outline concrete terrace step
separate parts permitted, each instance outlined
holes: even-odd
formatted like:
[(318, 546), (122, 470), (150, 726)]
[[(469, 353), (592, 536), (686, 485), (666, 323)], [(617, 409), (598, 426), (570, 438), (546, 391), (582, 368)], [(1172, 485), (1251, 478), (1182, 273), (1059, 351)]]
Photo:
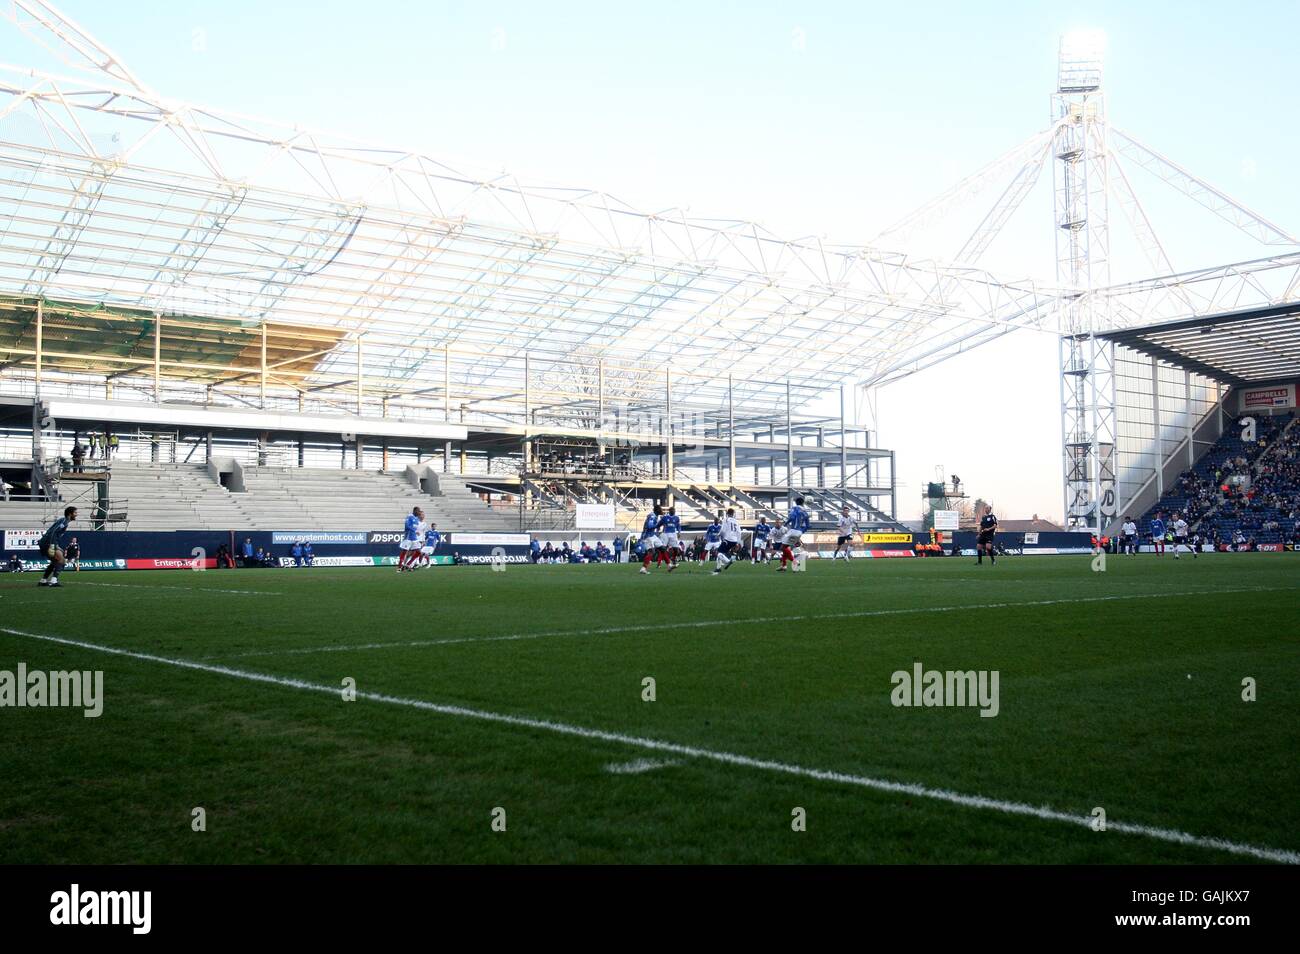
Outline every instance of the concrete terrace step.
[[(401, 518), (417, 505), (443, 530), (515, 530), (517, 517), (495, 511), (457, 477), (439, 474), (439, 494), (430, 494), (409, 482), (404, 473), (244, 466), (242, 473), (245, 491), (233, 493), (213, 478), (204, 464), (182, 463), (150, 464), (114, 462), (110, 495), (125, 500), (131, 529), (379, 529), (400, 525)], [(31, 525), (31, 517), (13, 517), (16, 524)]]

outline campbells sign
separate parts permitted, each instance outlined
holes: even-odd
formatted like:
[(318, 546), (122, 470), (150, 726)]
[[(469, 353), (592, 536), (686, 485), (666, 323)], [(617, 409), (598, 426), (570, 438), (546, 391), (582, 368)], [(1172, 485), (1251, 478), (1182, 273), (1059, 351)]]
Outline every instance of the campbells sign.
[(1296, 406), (1296, 385), (1292, 383), (1266, 387), (1247, 389), (1243, 390), (1241, 407), (1243, 411), (1277, 408), (1292, 408)]

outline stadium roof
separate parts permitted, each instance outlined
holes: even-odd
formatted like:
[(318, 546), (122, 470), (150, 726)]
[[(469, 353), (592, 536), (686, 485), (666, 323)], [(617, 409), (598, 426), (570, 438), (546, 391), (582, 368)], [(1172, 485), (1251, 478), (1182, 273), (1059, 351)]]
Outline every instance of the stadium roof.
[[(845, 381), (884, 384), (1019, 329), (1075, 327), (1062, 313), (1089, 297), (1110, 326), (1289, 299), (1300, 284), (1300, 255), (1293, 251), (1256, 261), (1081, 292), (988, 272), (974, 265), (1008, 209), (996, 207), (954, 263), (924, 260), (878, 247), (778, 236), (751, 221), (692, 217), (682, 209), (640, 210), (598, 190), (525, 181), (510, 174), (171, 100), (150, 87), (99, 42), (43, 0), (0, 0), (0, 15), (64, 65), (67, 73), (0, 65), (0, 295), (179, 317), (174, 335), (193, 325), (205, 336), (216, 319), (235, 327), (214, 361), (210, 342), (169, 340), (163, 363), (240, 368), (239, 375), (212, 378), (219, 385), (247, 379), (249, 328), (301, 329), (312, 341), (336, 344), (275, 355), (281, 384), (314, 390), (364, 378), (369, 394), (431, 392), (443, 384), (436, 354), (456, 350), (451, 372), (457, 393), (515, 392), (524, 358), (587, 364), (609, 360), (638, 374), (661, 370), (670, 352), (674, 374), (701, 379), (691, 392), (716, 404), (733, 376), (736, 401), (760, 412), (781, 408), (791, 392), (800, 404)], [(1293, 244), (1290, 237), (1157, 157), (1143, 154), (1160, 174), (1268, 244)], [(1014, 162), (1045, 163), (1053, 138), (1049, 129), (1008, 153)], [(0, 366), (32, 363), (21, 329), (11, 328), (18, 343), (0, 344)], [(113, 334), (108, 365), (144, 360)]]
[(1127, 348), (1230, 384), (1241, 385), (1288, 377), (1300, 377), (1300, 301), (1284, 305), (1240, 311), (1107, 333), (1100, 336)]

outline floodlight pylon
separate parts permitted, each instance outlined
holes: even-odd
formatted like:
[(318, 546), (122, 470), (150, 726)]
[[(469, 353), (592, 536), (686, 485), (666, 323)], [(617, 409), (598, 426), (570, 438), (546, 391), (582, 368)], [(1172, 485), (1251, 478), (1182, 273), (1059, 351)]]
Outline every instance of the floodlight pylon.
[(1102, 45), (1094, 34), (1063, 36), (1059, 49), (1057, 88), (1050, 101), (1056, 131), (1053, 142), (1056, 279), (1066, 291), (1060, 306), (1060, 362), (1064, 472), (1064, 506), (1067, 528), (1100, 527), (1116, 509), (1114, 458), (1115, 433), (1114, 346), (1093, 336), (1109, 325), (1105, 296), (1093, 296), (1093, 290), (1109, 286), (1109, 273), (1108, 160), (1104, 94), (1102, 86)]

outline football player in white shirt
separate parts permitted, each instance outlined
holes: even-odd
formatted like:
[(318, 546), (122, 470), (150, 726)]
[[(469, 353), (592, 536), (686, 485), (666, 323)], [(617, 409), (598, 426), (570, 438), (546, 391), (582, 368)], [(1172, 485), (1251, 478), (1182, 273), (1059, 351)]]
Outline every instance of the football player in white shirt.
[(721, 524), (721, 541), (718, 550), (717, 565), (712, 574), (717, 575), (730, 566), (736, 559), (742, 539), (742, 533), (733, 508), (729, 508)]
[(838, 533), (836, 546), (832, 559), (838, 559), (842, 548), (846, 563), (851, 560), (851, 544), (856, 528), (855, 522), (850, 515), (850, 509), (845, 505), (837, 522), (837, 529)]
[(1177, 515), (1172, 526), (1174, 537), (1174, 553), (1175, 559), (1180, 559), (1180, 548), (1185, 546), (1195, 559), (1198, 555), (1189, 543), (1189, 527), (1182, 515)]
[(1126, 517), (1121, 529), (1121, 552), (1126, 552), (1130, 555), (1135, 555), (1137, 548), (1137, 526), (1130, 515)]

